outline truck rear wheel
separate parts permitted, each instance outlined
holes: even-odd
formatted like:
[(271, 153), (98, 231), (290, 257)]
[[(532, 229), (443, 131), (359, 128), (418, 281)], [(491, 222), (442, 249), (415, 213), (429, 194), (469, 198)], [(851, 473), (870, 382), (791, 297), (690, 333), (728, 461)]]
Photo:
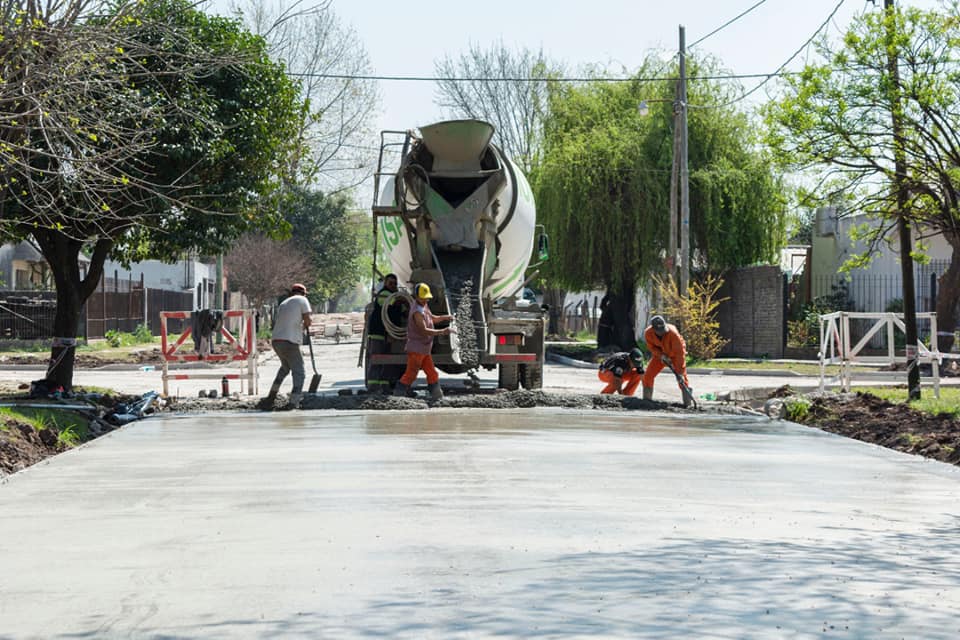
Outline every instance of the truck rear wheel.
[(519, 387), (519, 375), (517, 363), (500, 363), (498, 369), (498, 387), (508, 390), (517, 390)]
[(534, 390), (542, 388), (542, 365), (538, 364), (527, 364), (520, 367), (520, 382), (525, 389)]

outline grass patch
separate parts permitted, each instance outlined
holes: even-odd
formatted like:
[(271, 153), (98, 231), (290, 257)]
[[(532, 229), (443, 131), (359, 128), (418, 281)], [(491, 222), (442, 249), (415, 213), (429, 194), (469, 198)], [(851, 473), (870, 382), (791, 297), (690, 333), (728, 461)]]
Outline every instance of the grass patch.
[[(786, 371), (790, 371), (801, 375), (820, 376), (820, 366), (818, 362), (777, 362), (766, 360), (734, 360), (717, 359), (704, 361), (688, 360), (687, 368), (704, 368), (728, 370)], [(839, 375), (840, 371), (839, 365), (826, 365), (825, 370), (826, 375), (831, 376)], [(859, 372), (863, 373), (878, 371), (877, 367), (864, 367), (854, 366), (850, 368), (853, 373)]]
[(58, 438), (61, 443), (71, 447), (86, 441), (90, 438), (88, 421), (73, 411), (50, 409), (43, 409), (11, 407), (1, 407), (0, 412), (0, 419), (6, 418), (29, 425), (38, 431), (46, 428), (50, 428), (58, 432)]
[[(924, 387), (921, 391), (921, 399), (908, 402), (911, 408), (927, 413), (935, 415), (945, 414), (954, 419), (960, 418), (960, 388), (949, 386), (940, 386), (940, 399), (934, 398), (932, 388)], [(868, 393), (892, 403), (903, 403), (907, 402), (908, 389), (903, 385), (896, 386), (855, 387), (856, 391)]]

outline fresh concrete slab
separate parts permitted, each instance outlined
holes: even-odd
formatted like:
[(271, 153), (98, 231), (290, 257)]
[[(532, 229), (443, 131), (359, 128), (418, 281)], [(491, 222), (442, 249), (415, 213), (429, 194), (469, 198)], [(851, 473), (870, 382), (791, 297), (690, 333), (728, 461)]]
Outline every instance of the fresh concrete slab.
[(236, 414), (151, 418), (10, 477), (0, 488), (0, 638), (503, 638), (955, 638), (960, 632), (960, 474), (957, 469), (783, 422), (746, 418), (603, 412), (430, 410), (425, 412)]

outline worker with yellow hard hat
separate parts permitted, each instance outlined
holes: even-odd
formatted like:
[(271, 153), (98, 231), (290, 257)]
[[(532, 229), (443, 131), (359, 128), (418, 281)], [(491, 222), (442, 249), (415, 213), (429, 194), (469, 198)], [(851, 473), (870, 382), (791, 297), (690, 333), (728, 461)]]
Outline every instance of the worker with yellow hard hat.
[(433, 315), (428, 306), (429, 300), (433, 298), (429, 285), (421, 282), (416, 284), (413, 292), (415, 300), (408, 314), (406, 350), (407, 356), (407, 368), (394, 389), (394, 396), (406, 396), (421, 369), (425, 373), (432, 400), (437, 401), (444, 397), (439, 383), (439, 375), (433, 363), (431, 354), (434, 336), (449, 335), (452, 331), (451, 327), (440, 329), (434, 328), (434, 323), (452, 321), (453, 315)]

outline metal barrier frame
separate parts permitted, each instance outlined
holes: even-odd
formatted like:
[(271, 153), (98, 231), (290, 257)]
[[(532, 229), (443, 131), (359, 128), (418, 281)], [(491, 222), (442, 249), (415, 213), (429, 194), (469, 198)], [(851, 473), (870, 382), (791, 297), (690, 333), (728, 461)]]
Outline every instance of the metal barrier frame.
[[(161, 339), (161, 349), (163, 360), (162, 380), (164, 396), (169, 396), (168, 380), (204, 379), (220, 379), (224, 378), (242, 381), (240, 391), (243, 392), (243, 380), (247, 381), (247, 395), (254, 395), (258, 393), (257, 344), (253, 309), (223, 311), (224, 321), (230, 318), (243, 318), (237, 335), (232, 334), (226, 326), (225, 322), (219, 333), (224, 339), (228, 347), (232, 347), (232, 352), (220, 354), (179, 353), (178, 350), (192, 333), (192, 327), (188, 326), (176, 341), (171, 344), (168, 339), (167, 324), (168, 319), (190, 320), (192, 311), (160, 311)], [(200, 362), (240, 362), (239, 373), (233, 374), (224, 374), (197, 373), (189, 374), (169, 374), (169, 363)]]
[[(903, 314), (888, 312), (853, 312), (841, 311), (819, 316), (820, 326), (820, 391), (825, 390), (826, 365), (839, 365), (841, 391), (849, 392), (853, 376), (851, 366), (859, 364), (890, 364), (907, 362), (911, 350), (910, 345), (906, 347), (903, 356), (897, 355), (894, 342), (896, 329), (906, 334)], [(937, 322), (936, 313), (922, 312), (916, 314), (917, 319), (929, 319), (931, 326), (930, 349), (918, 341), (916, 348), (916, 363), (931, 363), (934, 393), (935, 397), (940, 398), (940, 383), (939, 366), (942, 358), (937, 345)], [(873, 337), (883, 329), (887, 332), (887, 354), (880, 356), (865, 356), (860, 353)], [(850, 319), (876, 320), (873, 325), (856, 344), (851, 344)]]

